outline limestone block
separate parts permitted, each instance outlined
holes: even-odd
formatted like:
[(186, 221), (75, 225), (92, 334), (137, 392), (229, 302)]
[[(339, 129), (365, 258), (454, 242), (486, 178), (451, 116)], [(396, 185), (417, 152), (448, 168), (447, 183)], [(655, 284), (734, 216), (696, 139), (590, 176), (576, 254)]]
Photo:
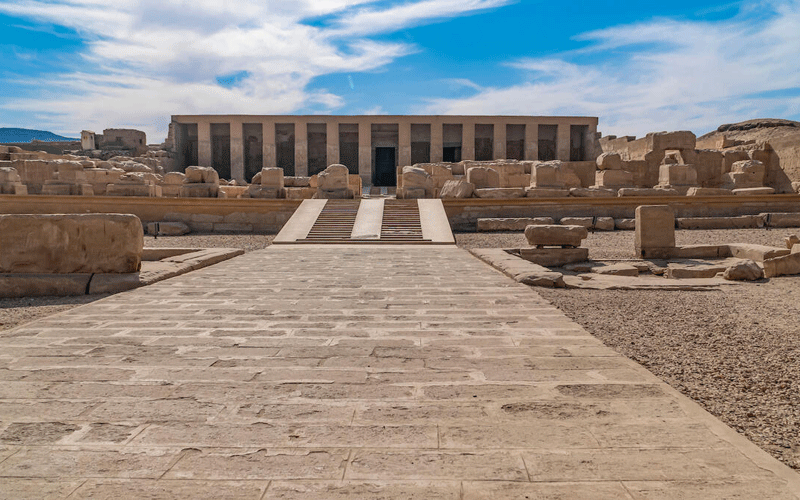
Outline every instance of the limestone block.
[(725, 173), (724, 166), (724, 156), (720, 151), (708, 150), (696, 150), (694, 156), (694, 160), (685, 162), (691, 164), (695, 167), (697, 174), (697, 184), (703, 187), (718, 187), (721, 174)]
[(727, 245), (709, 245), (698, 244), (694, 245), (689, 245), (677, 246), (672, 250), (671, 257), (682, 259), (711, 259), (726, 258), (731, 256), (730, 250)]
[(694, 166), (690, 165), (674, 164), (665, 164), (660, 166), (659, 171), (659, 185), (664, 187), (671, 186), (697, 186), (697, 172)]
[(675, 247), (675, 217), (673, 209), (666, 205), (637, 206), (635, 213), (635, 250), (637, 255), (644, 258), (669, 258), (671, 250)]
[[(142, 163), (136, 161), (126, 160), (124, 161), (116, 162), (118, 167), (122, 169), (127, 172), (153, 173), (154, 169)], [(187, 171), (190, 168), (210, 168), (208, 167), (187, 167)]]
[(449, 180), (444, 183), (439, 193), (439, 198), (469, 198), (473, 196), (475, 188), (474, 184), (461, 180)]
[(0, 183), (18, 183), (22, 181), (19, 174), (15, 168), (8, 166), (10, 167), (0, 167)]
[(746, 151), (729, 150), (722, 152), (723, 157), (722, 170), (723, 173), (727, 173), (732, 171), (733, 164), (740, 161), (745, 161), (750, 159)]
[(603, 170), (596, 172), (595, 181), (595, 185), (599, 187), (614, 188), (618, 189), (621, 188), (634, 186), (633, 176), (630, 172), (622, 170)]
[(697, 187), (693, 187), (688, 189), (686, 195), (689, 196), (727, 196), (733, 194), (731, 190), (720, 188), (711, 188)]
[(622, 162), (622, 170), (630, 172), (633, 176), (634, 184), (635, 186), (644, 188), (652, 186), (657, 183), (658, 173), (658, 167), (654, 166), (651, 173), (651, 168), (647, 161), (643, 160), (630, 160)]
[(284, 188), (284, 174), (283, 169), (275, 167), (266, 167), (261, 170), (260, 186), (264, 187), (277, 188)]
[(592, 267), (591, 272), (595, 274), (618, 276), (624, 276), (635, 277), (639, 276), (639, 269), (631, 264), (621, 263), (607, 265)]
[(157, 186), (145, 183), (116, 183), (107, 185), (105, 194), (108, 196), (131, 196), (152, 197), (156, 197), (157, 193), (156, 190)]
[(692, 150), (696, 149), (696, 135), (690, 131), (675, 131), (673, 132), (664, 132), (650, 133), (646, 136), (648, 140), (652, 144), (651, 149), (654, 150)]
[(41, 187), (41, 194), (46, 195), (61, 195), (84, 196), (93, 196), (94, 194), (93, 188), (91, 184), (80, 184), (66, 183), (58, 181), (48, 181)]
[(0, 194), (25, 195), (29, 194), (26, 185), (20, 182), (16, 183), (0, 183)]
[(205, 198), (217, 198), (219, 187), (218, 181), (214, 183), (184, 183), (181, 187), (179, 197)]
[(466, 172), (466, 181), (474, 185), (476, 189), (489, 188), (496, 188), (500, 187), (499, 173), (495, 169), (487, 167), (469, 167)]
[(520, 257), (541, 266), (550, 267), (561, 267), (565, 265), (588, 260), (588, 248), (520, 248)]
[(339, 164), (334, 164), (329, 166), (322, 172), (317, 175), (318, 187), (319, 190), (329, 192), (348, 189), (348, 181), (349, 171), (346, 166)]
[(800, 213), (763, 213), (758, 216), (763, 219), (765, 224), (769, 227), (779, 227), (783, 228), (790, 227), (800, 227)]
[(506, 177), (504, 181), (501, 177), (501, 187), (525, 187), (529, 186), (530, 180), (530, 174), (523, 173), (519, 174), (511, 174)]
[(566, 197), (570, 195), (570, 190), (566, 189), (555, 188), (533, 187), (529, 187), (525, 189), (526, 193), (525, 196), (529, 198), (549, 198)]
[(247, 193), (246, 197), (262, 199), (278, 199), (286, 197), (286, 188), (282, 187), (265, 186), (260, 184), (251, 184), (247, 189)]
[(259, 171), (252, 177), (251, 184), (261, 184), (261, 172)]
[(569, 195), (575, 197), (601, 198), (617, 197), (617, 190), (609, 188), (591, 187), (593, 188), (573, 188), (569, 190)]
[(299, 187), (297, 188), (306, 187), (310, 187), (310, 177), (284, 176), (284, 187)]
[(606, 152), (608, 153), (603, 153), (596, 159), (597, 169), (602, 170), (623, 170), (622, 160), (620, 154), (613, 152)]
[(57, 161), (57, 177), (60, 182), (79, 184), (82, 184), (88, 182), (86, 175), (84, 171), (84, 167), (79, 161)]
[(179, 197), (182, 185), (178, 184), (164, 184), (160, 186), (162, 190), (162, 197)]
[(580, 179), (570, 168), (563, 165), (561, 161), (556, 160), (552, 161), (535, 163), (532, 167), (530, 185), (531, 187), (546, 188), (557, 188), (561, 189), (578, 188), (582, 187)]
[(796, 235), (792, 235), (790, 236), (785, 238), (785, 243), (787, 248), (789, 249), (793, 249), (793, 247), (797, 245), (799, 248), (800, 246), (800, 238)]
[(680, 193), (675, 189), (669, 188), (622, 188), (618, 190), (618, 196), (623, 197), (628, 197), (633, 196), (637, 197), (656, 196), (680, 196)]
[(601, 230), (614, 230), (615, 226), (614, 219), (610, 217), (563, 217), (559, 222), (563, 225), (575, 225), (584, 227), (588, 229)]
[(319, 182), (318, 175), (316, 174), (314, 175), (309, 177), (309, 182), (308, 186), (314, 188), (320, 187), (319, 186)]
[(219, 174), (211, 167), (190, 166), (185, 168), (185, 173), (184, 184), (219, 184)]
[(316, 192), (316, 188), (308, 187), (289, 187), (285, 188), (286, 192), (286, 199), (311, 199)]
[(800, 181), (796, 181), (798, 182), (792, 182), (792, 188), (796, 193), (800, 194)]
[(190, 233), (189, 226), (181, 222), (151, 222), (147, 224), (147, 234), (157, 236), (178, 236)]
[(168, 185), (178, 185), (183, 184), (186, 177), (185, 173), (177, 172), (169, 172), (164, 175), (163, 180), (163, 184)]
[(502, 231), (524, 231), (527, 226), (532, 225), (554, 225), (554, 220), (549, 217), (540, 217), (536, 218), (478, 218), (476, 224), (477, 232)]
[(775, 189), (770, 187), (752, 187), (748, 188), (736, 188), (731, 191), (735, 195), (745, 196), (768, 195), (775, 194)]
[(535, 246), (560, 246), (579, 247), (582, 240), (588, 237), (588, 231), (584, 226), (570, 225), (530, 225), (525, 228), (525, 235), (529, 244)]
[(348, 188), (342, 189), (326, 190), (318, 187), (314, 196), (314, 198), (319, 199), (354, 199), (355, 196), (352, 190)]
[(397, 188), (396, 195), (397, 199), (422, 199), (427, 198), (427, 192), (428, 192), (425, 188), (417, 187), (401, 187)]
[(763, 261), (764, 267), (764, 276), (768, 278), (786, 275), (795, 275), (800, 274), (800, 252), (794, 252), (789, 255), (779, 257), (765, 260)]
[(729, 189), (760, 187), (764, 185), (764, 180), (766, 171), (766, 167), (762, 162), (755, 160), (746, 160), (734, 162), (729, 173), (723, 174), (721, 182), (721, 187)]
[(703, 279), (714, 278), (717, 274), (722, 273), (727, 269), (730, 263), (726, 262), (722, 262), (718, 263), (714, 262), (698, 261), (683, 261), (679, 262), (672, 262), (668, 263), (667, 270), (665, 274), (668, 279)]
[(765, 217), (761, 215), (751, 215), (747, 216), (727, 217), (704, 217), (676, 218), (676, 227), (679, 229), (734, 229), (757, 228), (763, 227), (765, 222)]
[(246, 197), (248, 192), (249, 186), (242, 186), (233, 184), (235, 185), (219, 186), (218, 191), (218, 198), (223, 198), (234, 199)]
[(510, 187), (527, 187), (530, 182), (530, 176), (525, 174), (525, 169), (524, 165), (518, 162), (509, 163), (503, 162), (496, 162), (490, 167), (498, 171), (499, 179), (499, 187), (503, 188)]
[(140, 270), (143, 245), (143, 234), (141, 221), (135, 215), (111, 214), (59, 214), (55, 215), (0, 215), (0, 273), (132, 273)]
[(764, 273), (761, 267), (752, 260), (742, 260), (729, 266), (723, 273), (723, 278), (727, 280), (746, 281), (754, 281), (762, 278)]
[(523, 198), (526, 196), (526, 192), (525, 188), (476, 188), (474, 191), (475, 196), (479, 198), (502, 199)]
[(614, 219), (615, 227), (618, 230), (635, 230), (635, 219), (622, 218), (624, 219)]
[(425, 169), (412, 166), (404, 166), (402, 170), (402, 186), (405, 188), (412, 188), (433, 189), (433, 180), (431, 176)]

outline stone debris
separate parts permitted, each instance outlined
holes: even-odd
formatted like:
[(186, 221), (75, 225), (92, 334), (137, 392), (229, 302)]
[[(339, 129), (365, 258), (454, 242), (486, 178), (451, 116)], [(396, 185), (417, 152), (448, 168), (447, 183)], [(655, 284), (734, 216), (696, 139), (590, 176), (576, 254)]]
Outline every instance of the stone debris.
[(473, 196), (476, 187), (471, 183), (461, 180), (446, 180), (440, 191), (440, 197), (444, 199), (451, 198), (469, 198)]
[(527, 240), (530, 245), (538, 247), (548, 246), (571, 247), (579, 247), (582, 241), (588, 237), (588, 231), (585, 226), (573, 225), (530, 225), (525, 228), (525, 235)]
[(638, 277), (640, 271), (638, 267), (627, 263), (618, 263), (609, 265), (597, 266), (591, 268), (591, 272), (596, 274), (618, 276), (623, 276)]
[(741, 260), (725, 269), (723, 273), (723, 278), (727, 280), (746, 281), (754, 281), (763, 278), (764, 272), (762, 268), (755, 262), (751, 260)]
[(794, 246), (798, 245), (799, 247), (800, 245), (800, 238), (796, 235), (792, 235), (785, 238), (786, 248), (793, 250)]
[(494, 231), (525, 231), (525, 228), (530, 225), (554, 225), (554, 220), (549, 217), (536, 217), (532, 218), (479, 218), (477, 221), (477, 232)]
[(346, 166), (339, 164), (329, 165), (323, 172), (320, 172), (317, 176), (317, 189), (314, 198), (319, 199), (355, 199), (354, 191), (349, 186), (349, 171)]

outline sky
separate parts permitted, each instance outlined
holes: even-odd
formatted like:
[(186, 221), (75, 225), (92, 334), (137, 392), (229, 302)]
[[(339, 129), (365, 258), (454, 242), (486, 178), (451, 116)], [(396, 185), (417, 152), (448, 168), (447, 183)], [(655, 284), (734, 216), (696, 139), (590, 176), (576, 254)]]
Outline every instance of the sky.
[(599, 130), (605, 135), (640, 135), (660, 130), (691, 130), (700, 136), (723, 124), (755, 118), (800, 119), (800, 0), (627, 2), (612, 1), (570, 2), (527, 0), (219, 0), (0, 0), (0, 126), (42, 129), (77, 138), (82, 129), (135, 128), (146, 131), (150, 144), (164, 141), (172, 114), (358, 114), (573, 115), (599, 117)]

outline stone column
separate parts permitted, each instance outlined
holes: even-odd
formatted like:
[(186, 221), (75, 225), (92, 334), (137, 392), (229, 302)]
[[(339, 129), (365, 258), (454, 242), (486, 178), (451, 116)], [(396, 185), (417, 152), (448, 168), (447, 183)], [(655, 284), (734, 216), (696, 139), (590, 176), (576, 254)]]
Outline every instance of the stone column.
[(327, 166), (340, 163), (339, 127), (338, 122), (327, 122), (326, 127), (326, 158)]
[(207, 167), (211, 166), (212, 153), (211, 152), (211, 129), (210, 122), (206, 121), (198, 121), (197, 127), (198, 129), (198, 160), (199, 166)]
[(268, 122), (262, 122), (262, 140), (263, 168), (271, 168), (276, 167), (277, 163), (276, 156), (275, 131), (275, 123), (273, 120)]
[(411, 165), (411, 126), (410, 122), (401, 122), (398, 123), (398, 166), (402, 167)]
[(471, 122), (464, 122), (462, 125), (462, 139), (461, 156), (462, 160), (475, 160), (475, 123)]
[(506, 125), (505, 123), (494, 123), (493, 128), (493, 159), (506, 159), (507, 134)]
[(570, 157), (570, 124), (558, 124), (556, 144), (556, 159), (564, 161), (569, 161)]
[(439, 121), (431, 123), (431, 133), (430, 156), (430, 160), (434, 163), (443, 161), (443, 124)]
[(530, 161), (538, 160), (538, 124), (532, 123), (525, 123), (525, 160)]
[(358, 123), (359, 158), (359, 174), (362, 179), (363, 186), (372, 185), (372, 154), (371, 131), (371, 122), (363, 120)]
[(308, 138), (307, 125), (307, 121), (299, 121), (294, 123), (295, 137), (295, 176), (302, 177), (308, 176), (308, 146), (307, 142)]
[(230, 131), (230, 150), (231, 172), (231, 178), (237, 181), (237, 183), (244, 183), (244, 149), (243, 126), (242, 122), (237, 120), (232, 120), (229, 125)]

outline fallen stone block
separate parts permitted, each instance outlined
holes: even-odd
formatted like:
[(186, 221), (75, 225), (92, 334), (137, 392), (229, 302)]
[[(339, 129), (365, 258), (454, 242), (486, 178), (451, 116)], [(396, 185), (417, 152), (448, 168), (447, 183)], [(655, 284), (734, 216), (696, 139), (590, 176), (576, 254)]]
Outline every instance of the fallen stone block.
[(768, 278), (786, 275), (795, 275), (800, 274), (800, 252), (794, 252), (788, 255), (767, 259), (763, 261), (764, 269), (764, 276)]
[(614, 188), (618, 188), (634, 187), (633, 173), (622, 170), (600, 170), (596, 172), (595, 183), (597, 187)]
[(525, 190), (525, 196), (529, 198), (555, 198), (566, 197), (570, 195), (570, 191), (566, 189), (553, 188), (535, 187), (530, 187)]
[(177, 236), (187, 234), (190, 232), (189, 226), (181, 222), (151, 222), (147, 224), (147, 232), (149, 235), (160, 236)]
[(530, 225), (525, 228), (525, 235), (527, 240), (530, 245), (543, 246), (564, 246), (579, 247), (582, 241), (588, 237), (588, 231), (585, 227), (576, 225)]
[(671, 258), (688, 259), (709, 259), (726, 258), (732, 256), (728, 245), (708, 245), (698, 244), (696, 245), (692, 245), (676, 246), (672, 251)]
[(500, 271), (512, 277), (515, 281), (532, 286), (553, 287), (563, 288), (565, 286), (562, 274), (525, 260), (502, 249), (473, 249), (469, 251), (474, 255)]
[(788, 227), (800, 227), (800, 213), (763, 213), (758, 216), (762, 217), (767, 227), (779, 227), (783, 228)]
[(704, 261), (684, 261), (682, 262), (670, 262), (667, 267), (666, 277), (672, 279), (686, 279), (709, 278), (713, 278), (719, 273), (723, 273), (731, 264), (725, 261), (717, 263), (713, 263)]
[(618, 196), (623, 197), (638, 196), (636, 197), (659, 196), (680, 196), (680, 193), (676, 189), (654, 188), (622, 188), (618, 190)]
[(461, 180), (447, 180), (443, 185), (438, 196), (441, 198), (469, 198), (473, 196), (475, 188), (474, 184)]
[(561, 267), (570, 263), (581, 262), (588, 260), (588, 248), (521, 248), (519, 251), (519, 256), (524, 259), (539, 265), (547, 267)]
[(622, 170), (623, 168), (621, 156), (618, 153), (609, 152), (603, 153), (597, 157), (596, 164), (598, 170)]
[(538, 218), (478, 218), (476, 223), (478, 232), (500, 231), (524, 231), (527, 226), (532, 225), (554, 225), (553, 219), (549, 217), (540, 217)]
[(785, 243), (787, 248), (792, 250), (795, 245), (800, 246), (800, 238), (796, 235), (792, 235), (790, 236), (785, 238)]
[(638, 277), (639, 273), (639, 268), (633, 265), (624, 263), (615, 264), (592, 267), (591, 272), (597, 274), (605, 275)]
[(754, 260), (752, 261), (760, 262), (789, 254), (792, 250), (759, 245), (735, 243), (727, 245), (730, 250), (731, 256), (736, 258)]
[(131, 273), (140, 270), (143, 245), (143, 233), (141, 221), (135, 215), (111, 214), (60, 214), (56, 215), (0, 215), (0, 273), (53, 273), (57, 274), (80, 273)]
[(496, 199), (505, 199), (522, 198), (526, 196), (525, 188), (476, 188), (474, 191), (475, 196), (479, 198)]
[(743, 260), (727, 267), (723, 273), (723, 278), (727, 280), (740, 281), (753, 281), (763, 278), (764, 273), (761, 267), (751, 260)]
[(499, 173), (494, 169), (487, 167), (469, 167), (466, 171), (466, 181), (474, 185), (476, 189), (479, 188), (499, 188), (500, 182)]
[(609, 217), (565, 217), (559, 220), (561, 225), (575, 225), (584, 227), (588, 229), (596, 230), (609, 231), (615, 229), (615, 223), (613, 218)]
[(676, 225), (678, 229), (729, 229), (752, 228), (759, 228), (764, 226), (764, 218), (760, 215), (747, 215), (749, 216), (727, 217), (702, 217), (676, 218)]
[(630, 219), (624, 218), (626, 219), (614, 219), (615, 228), (619, 230), (635, 230), (636, 225), (635, 224), (635, 219)]
[(690, 196), (725, 196), (734, 195), (730, 189), (714, 188), (694, 187), (690, 187), (685, 195)]
[(770, 187), (753, 187), (749, 188), (741, 188), (733, 189), (732, 192), (734, 195), (745, 196), (770, 195), (775, 194), (775, 189)]
[(612, 198), (617, 196), (617, 190), (609, 188), (604, 188), (596, 187), (594, 188), (573, 188), (569, 190), (569, 195), (575, 197), (600, 198)]

